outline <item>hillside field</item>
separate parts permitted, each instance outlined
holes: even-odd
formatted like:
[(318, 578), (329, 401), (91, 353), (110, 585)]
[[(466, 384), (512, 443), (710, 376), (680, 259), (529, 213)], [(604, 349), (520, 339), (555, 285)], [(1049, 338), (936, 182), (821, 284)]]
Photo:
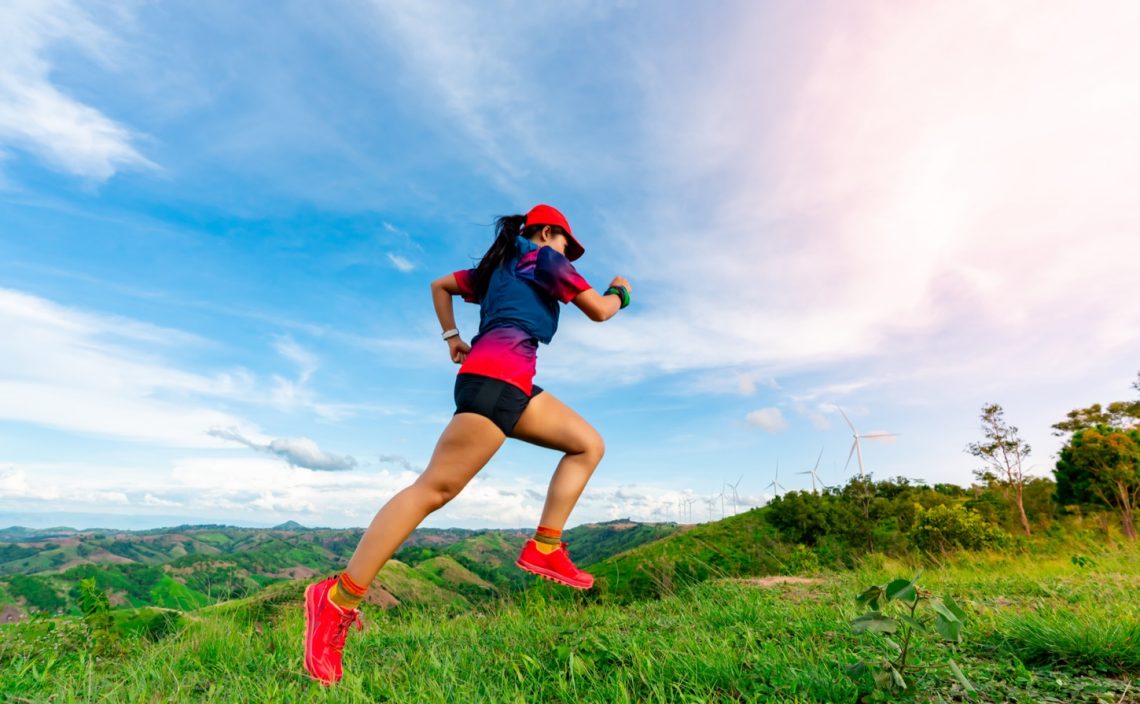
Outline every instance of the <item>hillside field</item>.
[[(101, 702), (153, 701), (296, 702), (852, 702), (871, 690), (846, 676), (843, 666), (884, 651), (882, 636), (854, 633), (849, 622), (863, 612), (853, 598), (867, 586), (914, 574), (915, 566), (873, 554), (854, 570), (821, 573), (798, 579), (715, 578), (664, 597), (623, 604), (599, 595), (583, 595), (543, 584), (515, 596), (462, 611), (446, 604), (393, 610), (366, 609), (366, 630), (350, 634), (344, 682), (330, 691), (308, 681), (301, 668), (301, 580), (274, 585), (256, 596), (190, 612), (171, 633), (154, 641), (139, 639), (125, 653), (96, 658), (78, 619), (19, 624), (0, 628), (0, 697), (6, 701)], [(1140, 560), (1133, 548), (1079, 556), (963, 553), (939, 567), (927, 567), (919, 583), (936, 594), (952, 596), (967, 613), (963, 639), (952, 655), (977, 691), (970, 701), (1139, 703), (1140, 645)], [(902, 701), (966, 701), (965, 692), (945, 666), (919, 671)], [(914, 645), (913, 658), (922, 666), (942, 663), (945, 646), (923, 641)]]

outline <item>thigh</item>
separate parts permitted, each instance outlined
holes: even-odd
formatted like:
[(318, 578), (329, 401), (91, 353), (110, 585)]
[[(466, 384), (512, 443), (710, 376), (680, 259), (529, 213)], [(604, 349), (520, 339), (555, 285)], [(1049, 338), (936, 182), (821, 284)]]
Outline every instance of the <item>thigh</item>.
[(428, 466), (418, 479), (417, 483), (442, 488), (462, 489), (474, 475), (478, 473), (505, 442), (506, 437), (496, 425), (485, 417), (470, 413), (461, 413), (454, 416), (439, 438)]
[(602, 441), (598, 432), (576, 412), (549, 392), (545, 390), (532, 398), (514, 427), (511, 437), (543, 447), (569, 453), (581, 453), (598, 446)]

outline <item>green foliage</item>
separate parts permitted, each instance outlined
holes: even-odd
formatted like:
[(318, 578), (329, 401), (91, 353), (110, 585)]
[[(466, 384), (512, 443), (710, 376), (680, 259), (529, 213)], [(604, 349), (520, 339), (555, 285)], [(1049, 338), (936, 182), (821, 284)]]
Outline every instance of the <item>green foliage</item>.
[(160, 578), (150, 590), (148, 603), (165, 608), (187, 611), (206, 605), (210, 600), (204, 595), (191, 589), (184, 584), (164, 574)]
[(114, 620), (111, 614), (107, 594), (98, 588), (93, 577), (81, 581), (79, 585), (80, 596), (79, 603), (92, 645), (90, 654), (96, 657), (119, 653), (122, 647), (121, 635), (114, 629)]
[(1020, 529), (1027, 537), (1032, 534), (1031, 526), (1024, 504), (1024, 489), (1028, 479), (1024, 471), (1023, 463), (1031, 452), (1031, 446), (1020, 438), (1018, 428), (1007, 423), (1004, 417), (1004, 411), (999, 404), (991, 403), (984, 406), (981, 413), (982, 442), (969, 443), (966, 452), (983, 461), (983, 467), (975, 471), (975, 476), (988, 487), (996, 488), (1015, 510)]
[(1007, 647), (1017, 652), (1026, 663), (1104, 672), (1140, 672), (1140, 618), (1121, 618), (1120, 614), (1103, 611), (1080, 615), (1071, 612), (1050, 610), (1034, 610), (1003, 616), (1000, 626)]
[(913, 544), (920, 550), (930, 553), (944, 553), (950, 550), (962, 548), (973, 550), (999, 548), (1009, 544), (1008, 536), (1000, 530), (985, 522), (981, 516), (960, 504), (934, 506), (930, 509), (921, 509), (917, 516), (916, 524), (910, 534)]
[(774, 498), (767, 506), (768, 521), (780, 530), (782, 537), (792, 542), (810, 546), (816, 545), (823, 537), (838, 532), (844, 524), (849, 511), (844, 511), (833, 495), (802, 491), (793, 491)]
[(803, 545), (795, 545), (785, 560), (785, 572), (793, 575), (818, 573), (822, 568), (821, 560), (815, 551)]
[[(1017, 527), (1007, 497), (995, 487), (976, 487), (970, 492), (945, 484), (932, 487), (912, 483), (904, 478), (881, 481), (856, 478), (840, 489), (829, 489), (821, 493), (794, 491), (773, 499), (763, 511), (767, 521), (778, 529), (783, 540), (817, 548), (816, 555), (823, 565), (852, 564), (855, 556), (868, 551), (884, 551), (889, 554), (900, 555), (915, 550), (942, 552), (952, 549), (982, 549), (1007, 544), (1004, 528)], [(1026, 484), (1027, 511), (1031, 508), (1033, 518), (1044, 522), (1052, 519), (1051, 501), (1052, 483), (1047, 480), (1034, 480)], [(1049, 509), (1039, 509), (1042, 496)]]
[(12, 596), (23, 599), (28, 607), (43, 612), (54, 613), (63, 610), (66, 606), (66, 602), (54, 587), (49, 579), (43, 577), (23, 575), (17, 575), (7, 576), (7, 590)]
[(1072, 564), (1082, 569), (1088, 567), (1096, 565), (1094, 560), (1084, 555), (1072, 555), (1071, 560)]
[[(927, 639), (957, 645), (961, 640), (961, 631), (967, 615), (950, 596), (939, 598), (917, 585), (918, 575), (911, 579), (900, 578), (883, 585), (869, 587), (856, 597), (856, 602), (870, 610), (851, 621), (851, 629), (857, 634), (878, 634), (886, 656), (859, 661), (846, 667), (850, 677), (863, 684), (869, 680), (879, 690), (904, 690), (913, 685), (913, 672), (920, 668), (911, 659), (916, 639)], [(952, 658), (944, 657), (944, 665), (967, 694), (973, 694), (976, 690)]]
[(1055, 470), (1058, 502), (1068, 505), (1097, 506), (1109, 507), (1117, 513), (1124, 534), (1131, 539), (1136, 540), (1135, 514), (1140, 496), (1140, 428), (1125, 429), (1109, 426), (1100, 425), (1076, 431), (1061, 451)]
[(1140, 422), (1140, 401), (1111, 402), (1103, 407), (1099, 404), (1094, 404), (1088, 407), (1071, 411), (1067, 414), (1067, 419), (1052, 426), (1059, 436), (1101, 426), (1124, 428), (1136, 427)]
[(33, 556), (40, 551), (35, 548), (13, 544), (0, 544), (0, 563), (8, 562), (22, 559)]

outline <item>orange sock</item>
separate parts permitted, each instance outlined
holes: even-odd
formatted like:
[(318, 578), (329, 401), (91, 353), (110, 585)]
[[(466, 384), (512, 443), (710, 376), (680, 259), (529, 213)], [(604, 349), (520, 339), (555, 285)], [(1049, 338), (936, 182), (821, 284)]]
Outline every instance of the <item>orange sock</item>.
[(556, 529), (540, 525), (537, 529), (534, 538), (538, 550), (544, 554), (548, 554), (560, 548), (562, 531), (561, 529)]
[(344, 610), (355, 610), (362, 601), (367, 591), (367, 587), (361, 586), (354, 582), (345, 571), (339, 575), (337, 582), (329, 592), (329, 600), (335, 605)]

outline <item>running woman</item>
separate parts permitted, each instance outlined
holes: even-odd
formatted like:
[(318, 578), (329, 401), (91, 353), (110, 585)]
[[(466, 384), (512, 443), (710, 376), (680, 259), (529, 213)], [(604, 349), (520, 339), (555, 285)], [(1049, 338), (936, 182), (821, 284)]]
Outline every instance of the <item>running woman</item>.
[[(326, 686), (342, 678), (342, 651), (351, 626), (361, 628), (358, 607), (380, 569), (422, 521), (457, 495), (510, 437), (564, 453), (552, 477), (535, 536), (524, 544), (516, 564), (522, 569), (573, 588), (590, 589), (594, 577), (573, 565), (560, 534), (585, 486), (603, 456), (604, 442), (596, 430), (569, 407), (533, 383), (538, 343), (549, 344), (556, 331), (561, 304), (572, 302), (593, 321), (604, 322), (629, 305), (631, 288), (625, 277), (615, 277), (603, 295), (593, 290), (571, 264), (585, 253), (563, 214), (550, 205), (537, 205), (525, 215), (501, 216), (496, 222), (496, 239), (475, 268), (454, 272), (431, 283), (432, 299), (452, 361), (461, 365), (455, 384), (456, 412), (438, 441), (428, 466), (415, 482), (392, 497), (373, 518), (343, 573), (306, 587), (304, 661), (309, 675)], [(480, 327), (470, 346), (464, 341), (454, 323), (453, 296), (480, 305)]]

